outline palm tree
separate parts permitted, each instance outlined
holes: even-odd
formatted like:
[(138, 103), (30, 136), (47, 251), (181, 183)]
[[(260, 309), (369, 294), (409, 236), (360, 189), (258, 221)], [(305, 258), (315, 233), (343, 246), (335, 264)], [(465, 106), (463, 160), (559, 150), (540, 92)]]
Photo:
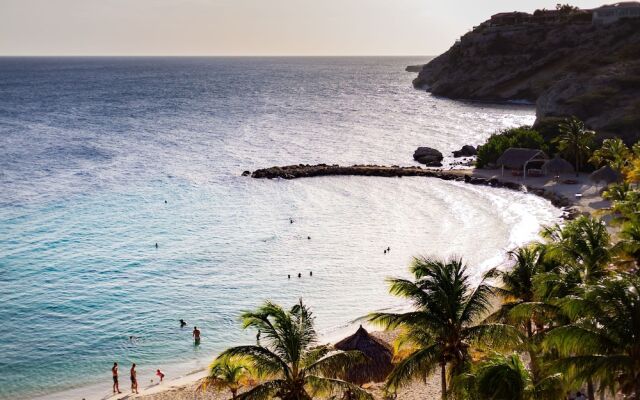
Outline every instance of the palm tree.
[(565, 326), (555, 328), (548, 333), (544, 342), (545, 348), (557, 351), (564, 357), (556, 363), (561, 370), (572, 372), (578, 380), (598, 379), (602, 390), (608, 389), (613, 392), (620, 391), (631, 399), (640, 399), (640, 276), (621, 272), (618, 276), (607, 279), (596, 285), (590, 286), (585, 290), (582, 296), (570, 296), (562, 300), (561, 306), (574, 322)]
[(492, 269), (485, 274), (485, 278), (497, 280), (499, 287), (494, 287), (494, 291), (502, 300), (502, 305), (486, 320), (513, 324), (521, 330), (526, 337), (523, 349), (528, 353), (530, 360), (531, 377), (535, 385), (541, 378), (539, 359), (540, 350), (538, 345), (539, 339), (549, 325), (549, 319), (557, 316), (557, 307), (545, 301), (545, 297), (540, 295), (540, 290), (536, 286), (536, 280), (552, 271), (556, 264), (547, 262), (545, 258), (547, 246), (540, 244), (518, 248), (508, 253), (510, 258), (516, 262), (509, 270)]
[(604, 165), (608, 165), (615, 170), (619, 172), (622, 172), (629, 160), (631, 153), (629, 149), (623, 141), (619, 138), (615, 138), (613, 139), (605, 139), (599, 149), (594, 151), (589, 161), (593, 163), (597, 167)]
[(621, 239), (614, 247), (614, 251), (626, 258), (630, 257), (633, 264), (634, 262), (636, 268), (640, 267), (640, 219), (636, 218), (635, 219), (631, 219), (623, 223), (622, 227), (619, 233)]
[(215, 360), (210, 367), (209, 375), (205, 377), (200, 386), (201, 390), (205, 390), (210, 386), (214, 388), (218, 391), (227, 390), (231, 391), (232, 399), (236, 399), (238, 390), (243, 386), (251, 383), (251, 375), (247, 367), (241, 358), (235, 357), (223, 357)]
[(563, 226), (555, 225), (544, 229), (542, 234), (549, 240), (548, 249), (550, 255), (579, 273), (581, 283), (586, 284), (594, 282), (608, 274), (606, 267), (611, 258), (610, 243), (610, 236), (602, 220), (589, 217), (581, 216)]
[(241, 357), (246, 360), (252, 370), (264, 378), (262, 382), (250, 390), (238, 396), (238, 399), (260, 400), (274, 398), (285, 400), (310, 400), (314, 395), (340, 393), (348, 393), (354, 400), (372, 399), (370, 394), (358, 387), (335, 377), (345, 373), (346, 369), (365, 361), (362, 353), (355, 351), (346, 352), (334, 351), (327, 345), (317, 345), (317, 334), (314, 328), (314, 318), (311, 311), (301, 301), (288, 311), (276, 304), (267, 302), (255, 311), (242, 313), (243, 327), (260, 329), (263, 345), (236, 346), (223, 352), (220, 357)]
[(569, 118), (559, 124), (559, 136), (553, 140), (558, 145), (558, 149), (568, 157), (573, 157), (575, 161), (576, 176), (577, 177), (581, 166), (582, 160), (588, 158), (592, 150), (593, 140), (596, 132), (586, 129), (584, 123), (575, 117)]
[(441, 374), (442, 399), (446, 399), (448, 394), (447, 374), (453, 378), (468, 370), (470, 360), (469, 347), (480, 342), (491, 343), (498, 346), (516, 342), (520, 339), (516, 330), (508, 325), (493, 323), (480, 323), (481, 319), (488, 314), (493, 293), (491, 287), (482, 282), (474, 288), (466, 271), (466, 267), (459, 258), (444, 261), (428, 258), (416, 258), (410, 269), (414, 277), (414, 281), (403, 279), (390, 279), (390, 292), (395, 295), (409, 299), (413, 304), (415, 310), (405, 313), (374, 313), (369, 316), (369, 320), (388, 329), (402, 328), (403, 332), (399, 340), (399, 347), (410, 345), (410, 354), (394, 368), (387, 380), (387, 389), (394, 390), (414, 379), (424, 377), (439, 367)]
[(474, 366), (472, 372), (463, 377), (461, 384), (465, 385), (468, 395), (472, 399), (482, 400), (486, 399), (501, 400), (540, 400), (544, 399), (555, 400), (561, 398), (564, 393), (562, 374), (553, 374), (536, 383), (530, 372), (525, 366), (520, 356), (515, 353), (505, 355), (494, 353)]

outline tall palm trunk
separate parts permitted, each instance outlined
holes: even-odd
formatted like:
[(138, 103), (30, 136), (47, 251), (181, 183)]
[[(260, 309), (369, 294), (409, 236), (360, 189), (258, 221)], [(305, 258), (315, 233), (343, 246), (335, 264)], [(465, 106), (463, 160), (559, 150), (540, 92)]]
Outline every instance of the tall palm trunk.
[(441, 385), (442, 397), (441, 395), (442, 400), (446, 400), (447, 396), (447, 392), (446, 371), (446, 364), (445, 362), (441, 362), (440, 367), (441, 365)]
[(576, 166), (576, 177), (580, 176), (579, 175), (580, 165), (580, 159), (579, 150), (576, 149), (576, 158), (575, 162)]
[(539, 375), (539, 371), (537, 363), (537, 358), (536, 349), (532, 348), (532, 342), (531, 344), (533, 333), (533, 322), (530, 318), (527, 322), (528, 352), (530, 359), (530, 366), (531, 374), (534, 385), (538, 384)]
[(593, 381), (590, 377), (587, 381), (587, 385), (588, 399), (591, 400), (595, 400), (594, 386)]

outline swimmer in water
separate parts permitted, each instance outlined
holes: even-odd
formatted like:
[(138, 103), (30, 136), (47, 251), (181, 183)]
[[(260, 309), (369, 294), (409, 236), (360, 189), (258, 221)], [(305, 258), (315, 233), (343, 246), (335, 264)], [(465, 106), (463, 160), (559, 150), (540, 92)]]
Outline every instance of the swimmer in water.
[(299, 273), (298, 276), (298, 278), (301, 278), (301, 273)]
[(200, 343), (200, 330), (196, 329), (198, 328), (194, 326), (193, 332), (192, 335), (193, 336), (195, 345), (199, 345)]
[(179, 320), (180, 324), (181, 329), (182, 328), (186, 326), (187, 325), (185, 321), (182, 319)]
[(155, 243), (155, 248), (158, 248), (158, 243)]

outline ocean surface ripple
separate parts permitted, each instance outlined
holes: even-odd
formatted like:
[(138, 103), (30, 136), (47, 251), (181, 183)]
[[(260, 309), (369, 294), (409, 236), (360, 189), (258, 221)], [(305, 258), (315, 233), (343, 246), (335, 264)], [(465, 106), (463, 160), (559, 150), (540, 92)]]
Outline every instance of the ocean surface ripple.
[[(505, 250), (535, 238), (541, 225), (554, 221), (560, 214), (545, 200), (520, 193), (424, 178), (331, 177), (291, 181), (254, 180), (240, 176), (241, 171), (276, 165), (304, 163), (367, 163), (410, 165), (413, 149), (423, 144), (449, 153), (465, 144), (477, 144), (497, 129), (533, 122), (534, 110), (527, 106), (474, 104), (441, 99), (411, 88), (412, 74), (404, 72), (404, 66), (425, 61), (407, 57), (357, 58), (0, 58), (0, 355), (0, 399), (54, 397), (51, 393), (93, 386), (82, 395), (111, 392), (110, 366), (118, 360), (125, 370), (131, 361), (138, 363), (142, 382), (148, 382), (157, 367), (166, 370), (169, 377), (206, 366), (214, 354), (230, 345), (252, 341), (254, 333), (240, 331), (239, 313), (269, 299), (289, 306), (301, 296), (316, 312), (318, 326), (325, 339), (351, 330), (349, 323), (373, 310), (401, 307), (403, 303), (388, 295), (384, 277), (405, 275), (413, 255), (463, 256), (477, 279), (486, 269), (503, 262)], [(193, 347), (190, 331), (195, 324), (204, 332), (201, 346)], [(182, 317), (190, 324), (183, 330), (176, 322)]]

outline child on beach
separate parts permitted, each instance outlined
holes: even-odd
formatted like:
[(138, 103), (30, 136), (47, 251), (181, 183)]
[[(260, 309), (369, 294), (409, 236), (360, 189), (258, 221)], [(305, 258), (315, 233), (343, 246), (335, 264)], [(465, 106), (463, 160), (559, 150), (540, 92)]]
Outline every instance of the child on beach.
[(160, 381), (161, 382), (162, 382), (165, 375), (164, 376), (164, 372), (163, 374), (160, 369), (157, 369), (156, 374), (159, 377)]

